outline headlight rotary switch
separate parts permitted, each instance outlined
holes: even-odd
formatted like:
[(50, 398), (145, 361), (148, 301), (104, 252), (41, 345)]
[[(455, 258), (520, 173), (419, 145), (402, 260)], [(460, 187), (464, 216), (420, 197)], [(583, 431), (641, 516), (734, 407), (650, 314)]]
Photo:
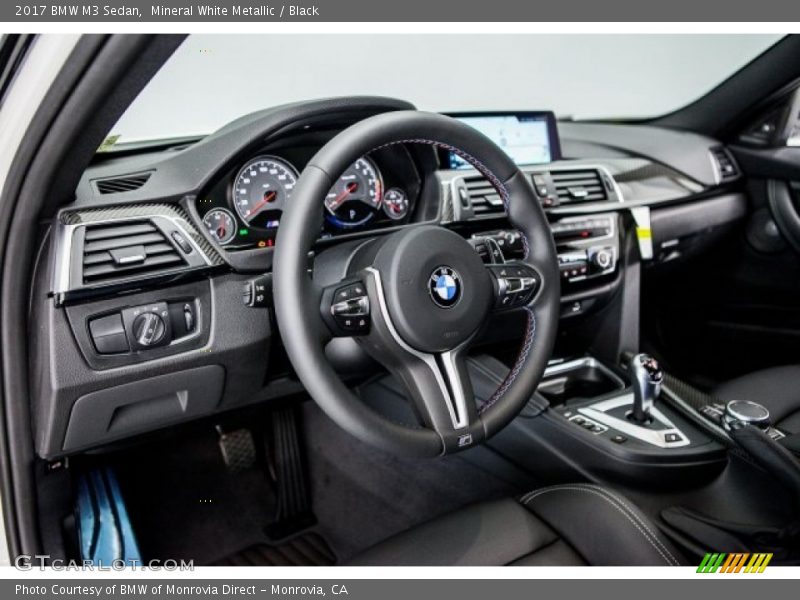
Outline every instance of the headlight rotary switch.
[(163, 340), (166, 332), (166, 324), (164, 319), (158, 314), (154, 312), (147, 312), (135, 317), (133, 324), (133, 332), (137, 344), (144, 347), (149, 347), (157, 344)]
[(128, 339), (131, 343), (132, 350), (143, 350), (168, 345), (173, 339), (172, 323), (168, 306), (166, 302), (157, 302), (155, 303), (128, 308), (122, 311), (122, 318)]

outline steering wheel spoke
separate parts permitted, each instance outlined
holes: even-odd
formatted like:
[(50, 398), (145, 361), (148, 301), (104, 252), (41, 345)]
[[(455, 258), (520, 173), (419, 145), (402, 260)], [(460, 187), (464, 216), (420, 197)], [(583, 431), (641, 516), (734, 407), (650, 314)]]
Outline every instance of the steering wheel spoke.
[(372, 300), (371, 328), (368, 335), (359, 339), (368, 352), (402, 383), (405, 388), (420, 425), (437, 433), (441, 439), (446, 452), (462, 449), (483, 439), (482, 428), (479, 420), (474, 396), (466, 365), (466, 357), (473, 338), (471, 337), (452, 349), (439, 352), (426, 352), (413, 347), (400, 335), (387, 307), (384, 289), (380, 276), (374, 269), (366, 269), (365, 280), (368, 295)]
[(528, 306), (533, 301), (540, 286), (541, 278), (536, 270), (530, 265), (517, 261), (500, 264), (487, 265), (488, 270), (492, 277), (495, 301), (493, 307), (495, 311), (503, 311)]
[(384, 361), (384, 365), (404, 385), (420, 424), (436, 432), (442, 440), (445, 453), (463, 449), (483, 440), (483, 431), (478, 415), (474, 395), (465, 360), (467, 347), (447, 352), (430, 354), (417, 352), (394, 355), (393, 359)]

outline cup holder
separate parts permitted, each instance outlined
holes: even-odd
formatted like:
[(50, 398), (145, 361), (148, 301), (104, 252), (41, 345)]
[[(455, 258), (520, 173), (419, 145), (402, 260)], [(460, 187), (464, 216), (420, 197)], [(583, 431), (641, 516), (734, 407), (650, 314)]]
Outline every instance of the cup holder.
[(622, 379), (594, 358), (587, 357), (579, 359), (552, 365), (546, 369), (544, 376), (538, 388), (538, 393), (548, 400), (551, 406), (563, 405), (578, 400), (592, 399), (625, 389), (625, 384)]

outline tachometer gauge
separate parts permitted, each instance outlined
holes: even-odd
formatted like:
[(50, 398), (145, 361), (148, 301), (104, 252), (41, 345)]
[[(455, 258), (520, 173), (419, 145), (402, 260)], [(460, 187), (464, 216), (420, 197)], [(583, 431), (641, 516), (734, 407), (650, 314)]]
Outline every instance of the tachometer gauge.
[(243, 221), (249, 225), (270, 229), (277, 228), (286, 203), (297, 181), (298, 174), (291, 165), (282, 159), (270, 156), (262, 156), (254, 159), (242, 168), (234, 180), (231, 194), (234, 208)]
[(362, 157), (350, 166), (340, 177), (328, 193), (325, 200), (326, 219), (337, 228), (353, 228), (361, 226), (373, 219), (381, 206), (383, 193), (383, 185), (381, 175), (374, 163), (368, 158)]
[(409, 208), (409, 201), (405, 192), (399, 188), (394, 187), (386, 191), (383, 200), (383, 210), (388, 217), (394, 220), (398, 220), (402, 219), (408, 214)]
[(231, 242), (234, 238), (236, 234), (236, 221), (233, 215), (227, 210), (223, 208), (216, 208), (209, 211), (203, 218), (203, 222), (209, 232), (216, 241), (221, 245), (225, 245)]

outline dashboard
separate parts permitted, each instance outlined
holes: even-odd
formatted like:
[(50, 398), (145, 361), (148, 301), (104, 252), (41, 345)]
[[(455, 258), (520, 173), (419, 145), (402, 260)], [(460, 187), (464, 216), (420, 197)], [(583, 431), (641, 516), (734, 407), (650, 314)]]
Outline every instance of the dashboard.
[[(271, 108), (241, 118), (206, 137), (99, 154), (80, 180), (73, 199), (54, 218), (44, 239), (31, 304), (34, 322), (49, 324), (32, 332), (31, 345), (46, 376), (36, 377), (37, 453), (44, 457), (59, 457), (174, 423), (302, 391), (285, 361), (270, 304), (272, 257), (283, 213), (302, 172), (314, 154), (343, 129), (374, 114), (415, 108), (405, 101), (384, 98), (354, 97), (312, 101)], [(747, 198), (737, 190), (739, 175), (725, 174), (719, 165), (730, 157), (716, 139), (646, 126), (576, 123), (556, 123), (550, 113), (511, 113), (453, 115), (479, 126), (516, 157), (550, 220), (559, 258), (564, 321), (565, 343), (576, 343), (573, 353), (583, 352), (581, 327), (592, 322), (591, 332), (601, 330), (603, 311), (624, 296), (629, 260), (638, 265), (635, 231), (648, 229), (632, 218), (652, 217), (652, 244), (656, 263), (692, 249), (693, 239), (713, 225), (723, 226), (742, 217)], [(481, 173), (422, 143), (377, 149), (350, 165), (320, 201), (320, 232), (311, 267), (315, 278), (335, 275), (325, 269), (324, 258), (400, 228), (429, 223), (447, 227), (467, 239), (486, 263), (523, 253), (518, 233), (510, 229), (501, 198)], [(514, 308), (487, 326), (485, 343), (507, 344), (518, 337), (524, 315)], [(371, 371), (368, 364), (348, 367), (361, 374)], [(354, 356), (351, 348), (341, 348), (342, 356)]]
[[(56, 237), (60, 246), (52, 292), (59, 301), (137, 287), (140, 281), (174, 280), (224, 267), (240, 273), (268, 271), (283, 213), (305, 166), (329, 140), (351, 124), (377, 113), (414, 108), (401, 100), (355, 97), (305, 102), (269, 109), (242, 117), (203, 139), (101, 155), (82, 177), (74, 204), (63, 209)], [(498, 113), (461, 113), (449, 115), (479, 129), (509, 153), (529, 180), (551, 220), (645, 208), (649, 210), (686, 201), (736, 181), (737, 176), (720, 178), (719, 160), (725, 159), (726, 149), (710, 138), (644, 126), (557, 122), (551, 111)], [(433, 223), (462, 230), (466, 237), (505, 226), (505, 210), (499, 197), (484, 178), (451, 149), (438, 151), (428, 145), (410, 143), (384, 147), (359, 158), (342, 173), (320, 203), (319, 248), (351, 238), (366, 237), (421, 223)], [(109, 221), (127, 220), (151, 237), (123, 236), (116, 242), (93, 243), (96, 236), (108, 236), (126, 229), (99, 229)], [(118, 243), (113, 256), (101, 248)]]

